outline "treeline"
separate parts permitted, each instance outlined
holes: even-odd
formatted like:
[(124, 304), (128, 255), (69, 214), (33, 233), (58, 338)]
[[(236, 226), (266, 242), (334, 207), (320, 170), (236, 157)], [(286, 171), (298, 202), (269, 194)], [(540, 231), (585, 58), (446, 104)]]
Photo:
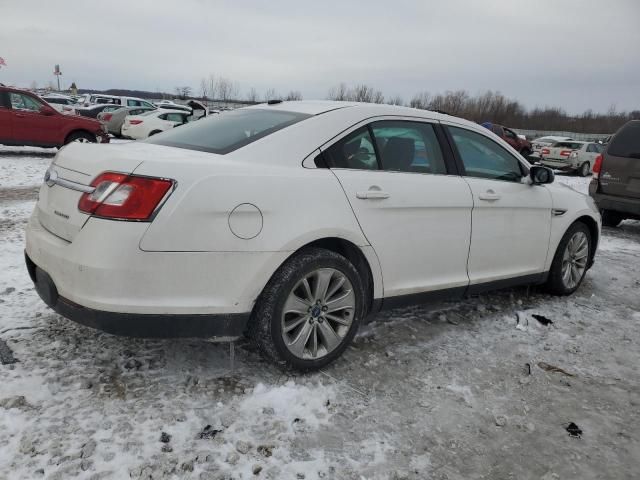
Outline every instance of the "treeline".
[(536, 108), (528, 110), (516, 100), (505, 97), (499, 92), (489, 91), (473, 96), (464, 90), (448, 91), (444, 93), (434, 94), (425, 91), (416, 94), (407, 103), (400, 97), (385, 98), (382, 92), (370, 86), (362, 84), (350, 87), (342, 83), (329, 89), (328, 98), (334, 100), (357, 101), (373, 103), (384, 103), (398, 105), (406, 105), (414, 108), (441, 111), (479, 123), (487, 121), (504, 125), (514, 128), (533, 130), (564, 131), (587, 133), (612, 133), (629, 120), (640, 119), (640, 110), (618, 112), (615, 107), (611, 107), (607, 113), (598, 113), (588, 110), (579, 115), (570, 115), (561, 108), (553, 107)]
[[(640, 110), (626, 111), (618, 111), (613, 106), (605, 113), (598, 113), (588, 110), (579, 115), (570, 115), (561, 108), (555, 107), (534, 108), (529, 110), (516, 100), (505, 96), (499, 92), (489, 91), (473, 96), (464, 90), (451, 91), (433, 94), (427, 91), (419, 92), (406, 101), (400, 96), (386, 97), (382, 92), (369, 85), (361, 84), (350, 86), (343, 82), (331, 88), (326, 98), (333, 100), (352, 101), (410, 106), (415, 108), (441, 111), (480, 123), (488, 121), (519, 129), (555, 131), (563, 131), (600, 134), (614, 132), (630, 119), (640, 119)], [(187, 86), (175, 88), (174, 93), (119, 89), (112, 89), (100, 92), (95, 90), (81, 90), (81, 92), (106, 94), (154, 99), (161, 98), (193, 98), (230, 103), (256, 103), (275, 99), (286, 100), (302, 100), (302, 93), (297, 90), (291, 90), (284, 95), (271, 88), (260, 93), (253, 87), (243, 94), (238, 83), (222, 76), (210, 75), (201, 79), (198, 92)]]

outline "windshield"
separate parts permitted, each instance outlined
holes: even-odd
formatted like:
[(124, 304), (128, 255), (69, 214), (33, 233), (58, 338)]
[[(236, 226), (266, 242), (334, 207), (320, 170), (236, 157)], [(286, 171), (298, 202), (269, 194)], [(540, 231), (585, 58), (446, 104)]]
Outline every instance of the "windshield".
[(256, 109), (240, 109), (205, 118), (199, 121), (154, 136), (144, 141), (149, 143), (221, 154), (229, 153), (246, 145), (277, 131), (307, 118), (312, 115), (293, 112), (276, 110)]

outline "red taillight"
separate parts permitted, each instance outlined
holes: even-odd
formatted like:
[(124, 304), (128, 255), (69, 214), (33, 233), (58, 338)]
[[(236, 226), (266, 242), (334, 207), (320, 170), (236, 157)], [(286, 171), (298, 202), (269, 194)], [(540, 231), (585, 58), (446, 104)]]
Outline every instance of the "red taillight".
[(541, 151), (541, 155), (548, 155), (550, 152), (551, 151), (547, 148), (543, 148)]
[(561, 151), (560, 152), (560, 156), (564, 156), (568, 157), (572, 152), (572, 150), (563, 150)]
[(96, 188), (92, 193), (84, 193), (81, 197), (78, 204), (79, 210), (92, 215), (108, 218), (124, 220), (149, 220), (159, 203), (165, 196), (173, 184), (173, 180), (137, 176), (113, 172), (104, 172), (94, 179), (90, 185)]
[(104, 114), (103, 113), (102, 120), (106, 121), (110, 121), (112, 117), (112, 114), (108, 113)]
[(133, 119), (135, 120), (129, 120), (129, 123), (132, 125), (137, 125), (143, 123), (143, 120), (137, 120)]
[(593, 175), (594, 178), (598, 178), (602, 168), (603, 157), (601, 153), (596, 157), (594, 165), (592, 169)]

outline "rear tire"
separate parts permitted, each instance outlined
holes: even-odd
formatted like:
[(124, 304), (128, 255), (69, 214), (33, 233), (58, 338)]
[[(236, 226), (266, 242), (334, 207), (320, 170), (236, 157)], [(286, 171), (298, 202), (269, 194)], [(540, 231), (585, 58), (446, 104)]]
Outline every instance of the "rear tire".
[(277, 363), (301, 371), (317, 370), (332, 362), (340, 356), (351, 342), (364, 315), (365, 295), (364, 283), (354, 265), (344, 257), (334, 252), (319, 248), (308, 248), (291, 257), (275, 272), (258, 299), (252, 313), (247, 332), (264, 356)]
[(609, 210), (602, 210), (602, 224), (607, 227), (611, 227), (614, 228), (619, 226), (619, 225), (625, 218), (624, 216), (617, 212)]
[(84, 132), (80, 131), (81, 132), (73, 132), (67, 137), (65, 141), (65, 145), (73, 142), (86, 143), (96, 143), (97, 141), (96, 137), (88, 132)]
[(549, 292), (556, 295), (568, 295), (576, 291), (582, 282), (588, 268), (592, 252), (592, 240), (589, 228), (583, 223), (579, 221), (571, 225), (562, 238), (559, 244), (552, 263), (546, 286)]
[(591, 172), (591, 167), (589, 162), (584, 162), (580, 167), (578, 171), (578, 174), (583, 177), (584, 177), (588, 176)]

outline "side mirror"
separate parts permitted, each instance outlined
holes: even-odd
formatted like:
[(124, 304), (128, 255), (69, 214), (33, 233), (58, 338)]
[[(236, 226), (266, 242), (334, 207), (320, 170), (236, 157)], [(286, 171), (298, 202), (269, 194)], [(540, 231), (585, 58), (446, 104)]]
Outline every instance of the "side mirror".
[(48, 116), (54, 115), (53, 109), (52, 108), (45, 105), (42, 105), (39, 110), (39, 113), (43, 115)]
[(554, 174), (553, 170), (547, 167), (536, 165), (530, 167), (529, 175), (534, 185), (548, 184), (553, 183), (554, 179)]

